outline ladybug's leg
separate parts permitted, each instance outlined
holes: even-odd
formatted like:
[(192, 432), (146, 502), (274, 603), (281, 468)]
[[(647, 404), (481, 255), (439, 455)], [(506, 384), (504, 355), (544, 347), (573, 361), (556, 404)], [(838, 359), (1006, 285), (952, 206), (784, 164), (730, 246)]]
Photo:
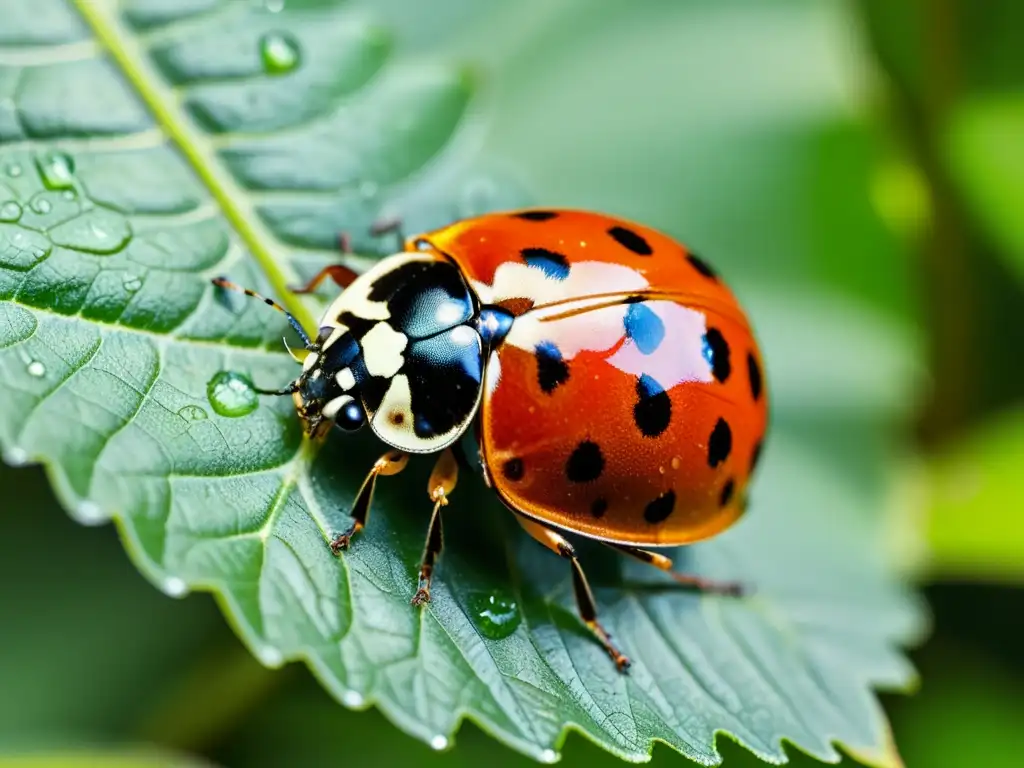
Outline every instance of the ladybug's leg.
[(317, 288), (325, 279), (329, 278), (335, 282), (340, 288), (344, 289), (349, 285), (358, 277), (357, 273), (349, 268), (342, 265), (330, 265), (319, 271), (306, 285), (291, 287), (289, 289), (292, 293), (300, 295), (313, 293)]
[(333, 539), (329, 544), (334, 555), (348, 548), (352, 537), (365, 526), (368, 516), (376, 483), (376, 478), (380, 475), (388, 476), (396, 474), (404, 469), (408, 461), (408, 454), (395, 450), (391, 450), (379, 458), (372, 467), (359, 490), (350, 512), (353, 522), (347, 530)]
[(430, 600), (430, 587), (434, 565), (443, 545), (443, 539), (440, 509), (448, 504), (448, 496), (456, 485), (458, 474), (458, 464), (451, 450), (447, 448), (441, 455), (435, 465), (428, 482), (428, 493), (434, 505), (418, 578), (418, 589), (411, 601), (413, 605), (422, 605)]
[(517, 520), (530, 536), (562, 557), (569, 560), (571, 564), (574, 590), (578, 611), (582, 619), (601, 643), (620, 671), (625, 672), (630, 665), (630, 660), (612, 643), (611, 636), (598, 621), (595, 601), (584, 572), (579, 562), (573, 547), (565, 538), (551, 529), (517, 514)]
[(376, 237), (388, 234), (394, 234), (398, 241), (398, 246), (400, 250), (404, 249), (405, 241), (401, 217), (394, 217), (378, 220), (372, 223), (370, 227), (370, 234)]
[(692, 575), (679, 573), (673, 570), (673, 562), (667, 556), (630, 546), (609, 543), (608, 546), (618, 551), (662, 570), (669, 574), (678, 583), (693, 587), (700, 592), (738, 596), (743, 595), (743, 590), (740, 584), (732, 582), (716, 582)]

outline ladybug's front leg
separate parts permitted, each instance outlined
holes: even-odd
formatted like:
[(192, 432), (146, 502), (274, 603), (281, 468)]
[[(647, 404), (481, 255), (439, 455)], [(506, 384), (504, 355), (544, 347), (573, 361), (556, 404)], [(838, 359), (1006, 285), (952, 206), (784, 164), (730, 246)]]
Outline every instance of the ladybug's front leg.
[(330, 278), (339, 288), (345, 289), (359, 276), (355, 271), (343, 265), (330, 265), (322, 269), (303, 286), (293, 286), (288, 289), (293, 293), (299, 295), (312, 294), (324, 280)]
[(551, 529), (517, 514), (516, 519), (531, 537), (571, 562), (574, 591), (579, 614), (588, 627), (604, 647), (606, 651), (615, 663), (620, 672), (625, 672), (629, 667), (631, 662), (612, 642), (610, 635), (598, 621), (595, 601), (585, 575), (572, 546), (566, 539)]
[(379, 458), (374, 464), (364, 481), (357, 495), (350, 512), (353, 521), (347, 530), (333, 539), (330, 543), (331, 550), (335, 555), (348, 548), (352, 537), (365, 526), (368, 516), (376, 483), (376, 478), (380, 475), (393, 475), (403, 470), (408, 462), (408, 454), (395, 450), (391, 450)]
[(430, 588), (434, 566), (443, 545), (443, 539), (440, 510), (448, 504), (448, 496), (455, 487), (458, 475), (458, 463), (451, 449), (446, 449), (442, 453), (435, 465), (428, 482), (428, 493), (434, 504), (419, 574), (417, 591), (411, 601), (415, 605), (422, 605), (430, 600)]

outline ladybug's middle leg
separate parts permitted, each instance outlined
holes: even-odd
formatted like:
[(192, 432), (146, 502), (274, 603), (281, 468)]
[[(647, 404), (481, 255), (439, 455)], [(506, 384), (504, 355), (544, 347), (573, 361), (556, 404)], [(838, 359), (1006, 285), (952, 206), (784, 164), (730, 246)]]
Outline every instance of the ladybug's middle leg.
[(738, 596), (743, 594), (742, 585), (734, 582), (719, 582), (705, 579), (689, 574), (679, 573), (673, 570), (673, 563), (671, 559), (664, 555), (626, 545), (607, 543), (607, 546), (668, 573), (678, 583), (693, 587), (700, 592)]
[(591, 589), (572, 545), (558, 533), (517, 513), (516, 518), (529, 535), (537, 541), (571, 562), (574, 592), (580, 617), (601, 643), (620, 671), (625, 672), (630, 665), (630, 660), (612, 643), (611, 636), (598, 621), (596, 605)]
[(413, 605), (421, 605), (430, 601), (430, 588), (434, 566), (443, 546), (443, 535), (441, 521), (441, 509), (448, 504), (448, 495), (454, 490), (458, 475), (458, 464), (451, 449), (445, 449), (438, 458), (428, 482), (428, 495), (434, 503), (418, 579), (418, 589), (411, 601)]
[(387, 476), (397, 474), (405, 468), (408, 462), (408, 455), (398, 450), (390, 450), (376, 461), (365, 479), (357, 495), (350, 512), (353, 521), (347, 530), (333, 539), (330, 543), (330, 548), (334, 554), (339, 554), (343, 550), (347, 549), (353, 536), (365, 526), (371, 504), (377, 477), (381, 475)]

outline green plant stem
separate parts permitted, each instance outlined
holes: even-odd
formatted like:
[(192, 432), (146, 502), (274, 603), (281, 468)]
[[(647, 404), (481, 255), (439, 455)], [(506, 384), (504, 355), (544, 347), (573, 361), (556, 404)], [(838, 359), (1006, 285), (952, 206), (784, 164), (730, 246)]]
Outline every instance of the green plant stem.
[(976, 298), (970, 260), (970, 244), (964, 216), (952, 182), (944, 168), (942, 135), (961, 88), (960, 75), (961, 60), (954, 0), (913, 0), (903, 11), (913, 16), (922, 54), (918, 64), (922, 73), (920, 85), (889, 58), (878, 29), (873, 26), (871, 3), (861, 2), (869, 39), (893, 96), (898, 118), (909, 141), (911, 151), (926, 180), (932, 199), (933, 214), (931, 227), (923, 243), (918, 262), (925, 318), (930, 334), (930, 363), (933, 382), (932, 396), (918, 426), (921, 439), (930, 446), (942, 442), (963, 429), (969, 417), (974, 394), (974, 313)]
[(287, 274), (286, 261), (274, 255), (269, 244), (275, 242), (235, 181), (223, 169), (210, 142), (176, 108), (172, 93), (159, 85), (160, 79), (154, 75), (146, 53), (132, 37), (124, 32), (115, 7), (107, 0), (74, 0), (75, 6), (141, 97), (163, 130), (184, 155), (219, 205), (223, 213), (257, 261), (279, 298), (306, 328), (315, 328), (317, 319), (287, 286), (296, 282), (293, 274)]

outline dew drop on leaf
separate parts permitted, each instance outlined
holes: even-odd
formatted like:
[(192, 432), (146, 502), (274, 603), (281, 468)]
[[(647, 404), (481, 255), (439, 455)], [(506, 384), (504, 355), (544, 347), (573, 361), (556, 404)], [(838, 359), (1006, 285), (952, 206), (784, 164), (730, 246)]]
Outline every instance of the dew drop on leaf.
[(32, 203), (32, 208), (36, 213), (43, 214), (49, 213), (51, 211), (52, 207), (48, 200), (40, 198), (36, 200)]
[(432, 737), (430, 741), (430, 745), (434, 750), (439, 751), (446, 749), (448, 745), (448, 738), (439, 734)]
[(28, 454), (25, 450), (17, 446), (11, 446), (3, 451), (2, 457), (4, 462), (11, 467), (20, 467), (26, 465), (29, 459)]
[(178, 410), (177, 414), (186, 420), (192, 422), (206, 420), (208, 416), (207, 412), (201, 407), (193, 405), (187, 405)]
[(9, 177), (16, 178), (22, 175), (22, 169), (20, 165), (16, 163), (11, 163), (6, 168), (6, 172)]
[(367, 180), (363, 182), (359, 185), (359, 194), (366, 200), (372, 200), (378, 194), (379, 188), (378, 184), (376, 182)]
[(170, 597), (184, 597), (188, 592), (188, 587), (185, 581), (179, 577), (171, 576), (163, 580), (160, 585), (161, 590)]
[(123, 281), (123, 287), (128, 291), (133, 293), (139, 290), (142, 286), (142, 281), (137, 277), (130, 275), (126, 275)]
[(346, 690), (342, 696), (342, 701), (346, 707), (354, 708), (362, 706), (364, 702), (364, 697), (359, 692), (352, 690)]
[(62, 152), (53, 151), (36, 158), (36, 165), (44, 185), (49, 189), (71, 189), (74, 184), (74, 162), (70, 156)]
[(298, 42), (289, 34), (281, 32), (271, 32), (261, 38), (259, 44), (264, 71), (272, 75), (279, 75), (288, 73), (294, 70), (300, 63), (300, 50)]
[(553, 764), (557, 762), (559, 758), (558, 753), (552, 749), (544, 749), (540, 754), (538, 759), (541, 763), (548, 764)]
[(269, 13), (278, 13), (282, 11), (285, 5), (284, 0), (265, 0), (264, 6)]
[(15, 222), (19, 220), (23, 212), (21, 205), (14, 201), (7, 201), (0, 208), (0, 222)]
[(248, 414), (255, 410), (258, 404), (258, 397), (250, 381), (243, 375), (235, 372), (221, 371), (214, 375), (208, 383), (207, 388), (208, 399), (215, 412), (222, 416), (231, 417), (240, 417)]
[(101, 524), (106, 522), (108, 518), (102, 511), (98, 504), (94, 502), (86, 500), (80, 502), (72, 508), (71, 514), (74, 519), (81, 524), (93, 526)]
[(31, 361), (27, 366), (27, 374), (36, 378), (42, 378), (46, 373), (46, 369), (43, 363), (38, 361)]
[(284, 657), (280, 650), (272, 646), (266, 645), (258, 648), (256, 654), (261, 662), (266, 666), (274, 668), (279, 667), (284, 663)]
[(512, 600), (496, 592), (474, 593), (469, 598), (470, 612), (474, 622), (479, 630), (487, 637), (493, 639), (502, 639), (513, 633), (521, 621), (521, 617), (517, 604)]

